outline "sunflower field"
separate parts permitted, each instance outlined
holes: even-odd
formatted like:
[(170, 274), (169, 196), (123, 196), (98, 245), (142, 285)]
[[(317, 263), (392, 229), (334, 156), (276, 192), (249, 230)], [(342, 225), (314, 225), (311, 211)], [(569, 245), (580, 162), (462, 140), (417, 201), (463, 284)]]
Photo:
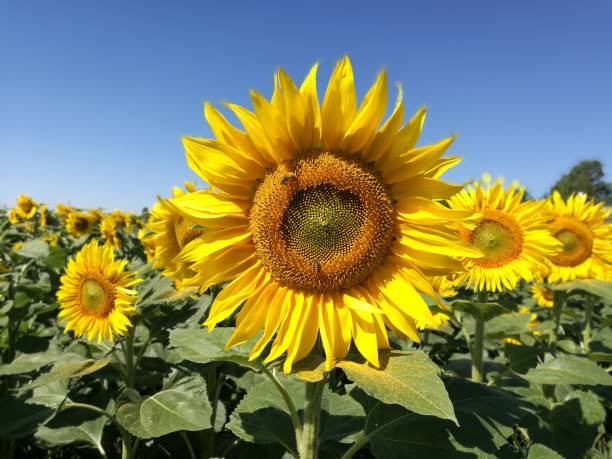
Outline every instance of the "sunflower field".
[(350, 60), (344, 57), (333, 69), (322, 98), (318, 97), (316, 64), (299, 86), (282, 70), (276, 72), (271, 100), (251, 91), (253, 109), (226, 104), (242, 126), (234, 126), (219, 109), (205, 103), (204, 112), (214, 138), (183, 138), (187, 163), (202, 182), (186, 182), (138, 216), (121, 210), (81, 209), (61, 204), (50, 207), (22, 194), (12, 208), (0, 211), (0, 458), (371, 458), (612, 458), (611, 416), (612, 400), (612, 210), (580, 193), (563, 197), (556, 192), (541, 201), (528, 198), (522, 185), (484, 174), (481, 181), (451, 184), (442, 175), (462, 159), (448, 154), (453, 136), (427, 146), (418, 142), (425, 118), (425, 109), (405, 118), (401, 87), (389, 112), (387, 74), (381, 71), (362, 101), (357, 102)]

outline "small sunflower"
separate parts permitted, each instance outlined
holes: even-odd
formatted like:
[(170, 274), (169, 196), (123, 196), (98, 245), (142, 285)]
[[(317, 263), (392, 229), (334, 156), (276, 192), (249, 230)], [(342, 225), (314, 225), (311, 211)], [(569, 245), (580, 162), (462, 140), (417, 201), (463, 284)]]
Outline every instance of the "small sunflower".
[(374, 366), (379, 366), (378, 350), (389, 348), (386, 327), (400, 337), (420, 341), (416, 323), (427, 325), (436, 323), (433, 315), (420, 293), (439, 299), (427, 276), (444, 275), (464, 268), (453, 256), (479, 257), (481, 253), (448, 229), (449, 222), (475, 220), (472, 210), (451, 210), (435, 201), (448, 198), (463, 188), (440, 180), (441, 174), (461, 160), (456, 157), (442, 157), (454, 139), (450, 137), (432, 145), (416, 147), (426, 112), (421, 108), (405, 125), (401, 87), (391, 116), (382, 123), (387, 107), (387, 76), (383, 70), (358, 106), (350, 61), (346, 57), (335, 66), (321, 106), (317, 98), (316, 64), (299, 88), (282, 69), (277, 72), (271, 101), (252, 90), (253, 112), (234, 104), (227, 105), (244, 126), (245, 132), (233, 126), (212, 105), (205, 104), (205, 116), (216, 139), (183, 138), (189, 166), (212, 188), (163, 201), (175, 212), (206, 229), (202, 235), (183, 248), (176, 260), (190, 263), (195, 276), (189, 281), (204, 288), (218, 283), (229, 282), (214, 301), (205, 325), (211, 329), (237, 311), (235, 332), (227, 343), (227, 347), (248, 341), (264, 330), (249, 356), (254, 360), (272, 342), (266, 363), (285, 355), (284, 372), (291, 372), (292, 364), (308, 355), (320, 335), (328, 369), (347, 354), (353, 341), (361, 354)]
[(580, 278), (593, 278), (603, 280), (612, 280), (612, 224), (607, 223), (611, 213), (611, 209), (604, 207), (603, 203), (596, 203), (592, 200), (587, 200), (587, 196), (583, 193), (571, 195), (566, 202), (556, 190), (547, 201), (547, 210), (550, 217), (554, 235), (561, 243), (563, 247), (561, 252), (549, 258), (553, 265), (547, 280), (552, 283), (564, 282)]
[(121, 211), (116, 209), (109, 215), (113, 221), (116, 228), (125, 228), (128, 232), (132, 224), (132, 215), (128, 212)]
[(41, 228), (46, 226), (47, 222), (47, 206), (48, 205), (44, 204), (40, 206), (39, 211), (39, 225)]
[(75, 209), (71, 206), (60, 203), (58, 203), (55, 208), (56, 213), (60, 218), (64, 219), (68, 218), (68, 217)]
[[(148, 226), (153, 234), (152, 242), (155, 246), (155, 256), (153, 262), (153, 267), (162, 270), (162, 274), (172, 279), (178, 287), (193, 286), (188, 279), (195, 273), (190, 269), (191, 263), (183, 260), (177, 256), (181, 250), (202, 234), (195, 221), (180, 214), (166, 200), (159, 200), (152, 208)], [(175, 199), (196, 192), (193, 184), (185, 181), (186, 192), (177, 187), (174, 188), (172, 194)]]
[(13, 225), (19, 224), (20, 220), (19, 215), (17, 209), (13, 208), (10, 208), (8, 212), (8, 216), (9, 222)]
[(76, 211), (72, 211), (68, 216), (66, 223), (66, 228), (70, 234), (71, 234), (75, 237), (80, 237), (85, 235), (92, 231), (95, 225), (96, 221), (96, 217), (89, 212)]
[(60, 239), (60, 235), (57, 233), (49, 233), (43, 237), (43, 240), (49, 244), (51, 246), (57, 246), (59, 243)]
[(520, 279), (532, 280), (535, 274), (546, 270), (548, 265), (547, 257), (557, 253), (560, 245), (547, 226), (542, 202), (523, 201), (524, 190), (516, 184), (511, 184), (506, 191), (500, 178), (491, 184), (490, 177), (485, 175), (483, 184), (476, 182), (448, 200), (451, 209), (460, 210), (474, 210), (482, 213), (477, 226), (471, 230), (461, 230), (460, 233), (464, 240), (473, 244), (482, 251), (485, 257), (465, 260), (468, 271), (458, 279), (467, 283), (468, 288), (478, 291), (500, 291), (504, 288), (513, 290)]
[(23, 241), (18, 241), (13, 244), (12, 249), (14, 251), (18, 251), (23, 247), (24, 243)]
[(533, 284), (530, 290), (533, 296), (533, 297), (537, 304), (543, 307), (553, 307), (553, 293), (551, 289), (545, 286), (538, 284)]
[(61, 284), (57, 296), (60, 307), (59, 318), (66, 320), (65, 333), (72, 329), (77, 337), (85, 335), (90, 342), (96, 339), (100, 343), (104, 337), (113, 342), (113, 334), (124, 335), (131, 325), (129, 318), (135, 311), (133, 304), (136, 298), (136, 291), (130, 288), (142, 280), (135, 277), (134, 273), (124, 270), (127, 261), (114, 259), (112, 248), (108, 245), (100, 246), (94, 239), (83, 247), (76, 257), (69, 260), (64, 275), (60, 278)]
[(17, 199), (16, 206), (16, 210), (19, 217), (23, 219), (28, 220), (32, 219), (36, 213), (37, 209), (37, 203), (30, 197), (26, 195), (20, 194)]
[(120, 247), (120, 241), (119, 237), (117, 233), (117, 228), (114, 219), (111, 214), (103, 217), (100, 223), (100, 232), (102, 237), (111, 247), (116, 248)]
[(105, 215), (102, 209), (98, 208), (92, 208), (87, 211), (90, 216), (90, 217), (94, 223), (98, 223), (99, 222), (103, 219)]
[(430, 279), (434, 289), (440, 296), (444, 297), (451, 298), (457, 295), (455, 287), (456, 282), (450, 279), (446, 276), (435, 276)]

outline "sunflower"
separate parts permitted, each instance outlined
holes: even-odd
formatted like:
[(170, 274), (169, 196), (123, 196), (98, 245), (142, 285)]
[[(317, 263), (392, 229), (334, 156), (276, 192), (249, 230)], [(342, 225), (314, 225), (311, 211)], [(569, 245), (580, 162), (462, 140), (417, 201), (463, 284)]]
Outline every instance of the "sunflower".
[(40, 206), (39, 213), (39, 226), (41, 227), (45, 227), (47, 223), (47, 206), (48, 205), (44, 204)]
[(92, 231), (94, 226), (96, 222), (96, 217), (89, 212), (73, 211), (68, 215), (66, 222), (66, 228), (70, 234), (71, 234), (75, 237), (80, 237), (85, 235)]
[(105, 215), (102, 209), (98, 208), (92, 208), (88, 210), (88, 214), (89, 214), (91, 219), (94, 223), (98, 223), (99, 222), (103, 219)]
[[(172, 279), (178, 288), (185, 286), (194, 286), (189, 281), (194, 274), (190, 267), (191, 263), (177, 257), (180, 251), (192, 241), (202, 235), (202, 230), (198, 228), (196, 222), (183, 216), (164, 200), (160, 200), (152, 208), (148, 226), (153, 234), (151, 242), (155, 245), (155, 256), (153, 262), (153, 267), (162, 270), (162, 274)], [(172, 192), (174, 199), (195, 192), (195, 186), (189, 182), (185, 182), (186, 192), (175, 186)]]
[(233, 104), (227, 105), (244, 126), (245, 132), (231, 125), (223, 115), (207, 103), (203, 111), (216, 139), (183, 138), (189, 166), (212, 188), (164, 201), (170, 209), (207, 229), (200, 237), (182, 249), (176, 260), (193, 263), (194, 277), (189, 281), (204, 287), (230, 281), (216, 297), (205, 324), (211, 329), (237, 311), (235, 332), (225, 345), (229, 347), (250, 340), (263, 328), (263, 334), (251, 350), (250, 359), (257, 358), (271, 342), (266, 363), (285, 355), (284, 372), (291, 372), (292, 364), (308, 355), (320, 335), (328, 369), (348, 353), (351, 342), (372, 365), (379, 367), (378, 350), (389, 348), (386, 326), (400, 337), (420, 341), (416, 323), (434, 324), (434, 317), (419, 292), (439, 300), (427, 276), (444, 275), (463, 268), (454, 256), (478, 257), (481, 253), (446, 227), (450, 222), (475, 220), (472, 210), (451, 210), (436, 201), (456, 194), (463, 186), (448, 184), (438, 177), (461, 159), (454, 157), (441, 158), (454, 139), (450, 137), (430, 146), (415, 147), (424, 121), (425, 109), (420, 109), (408, 123), (403, 125), (404, 110), (401, 87), (391, 116), (381, 125), (387, 105), (386, 73), (382, 71), (358, 107), (350, 61), (345, 57), (334, 68), (321, 107), (317, 98), (315, 64), (299, 89), (282, 69), (277, 72), (271, 101), (252, 90), (253, 112)]
[(68, 205), (63, 204), (59, 202), (56, 206), (55, 210), (58, 215), (62, 218), (67, 218), (74, 210), (74, 208)]
[(146, 228), (142, 228), (138, 231), (137, 236), (142, 243), (147, 262), (151, 263), (155, 256), (155, 236), (151, 232), (151, 231)]
[(580, 278), (593, 278), (603, 280), (612, 280), (612, 224), (606, 223), (612, 211), (601, 203), (596, 203), (592, 200), (587, 200), (586, 194), (574, 194), (565, 201), (556, 190), (547, 201), (547, 210), (551, 218), (551, 224), (555, 236), (561, 243), (563, 247), (561, 252), (550, 258), (552, 265), (548, 279), (549, 283), (564, 282)]
[(480, 212), (481, 216), (476, 227), (471, 230), (459, 230), (462, 238), (478, 247), (485, 256), (481, 258), (464, 260), (469, 271), (458, 278), (462, 282), (466, 282), (468, 287), (476, 291), (501, 291), (503, 287), (512, 291), (521, 278), (531, 282), (535, 273), (546, 271), (548, 264), (547, 256), (554, 255), (559, 249), (559, 244), (546, 224), (546, 217), (543, 211), (544, 202), (523, 201), (524, 189), (513, 183), (504, 191), (503, 180), (499, 179), (492, 184), (489, 175), (484, 175), (482, 184), (477, 182), (463, 190), (448, 201), (450, 209), (461, 210), (473, 209)]
[(60, 240), (60, 235), (57, 233), (49, 233), (43, 237), (43, 240), (49, 244), (51, 246), (57, 246)]
[(451, 298), (457, 295), (457, 292), (455, 288), (455, 282), (450, 279), (446, 276), (433, 276), (430, 280), (434, 289), (439, 295), (443, 297), (447, 297)]
[(551, 289), (542, 285), (538, 284), (533, 284), (530, 290), (533, 296), (533, 297), (537, 304), (543, 307), (553, 307), (553, 293)]
[(132, 223), (131, 219), (132, 215), (128, 212), (121, 211), (116, 208), (110, 215), (117, 229), (118, 228), (124, 228), (129, 231)]
[(8, 216), (9, 222), (13, 225), (15, 225), (19, 223), (20, 221), (17, 209), (13, 208), (10, 208), (8, 212)]
[(124, 271), (127, 261), (114, 260), (113, 249), (109, 245), (99, 246), (97, 241), (93, 240), (84, 246), (76, 256), (69, 260), (64, 274), (60, 279), (61, 285), (57, 293), (60, 310), (58, 317), (66, 320), (65, 333), (72, 329), (77, 337), (85, 335), (90, 342), (96, 338), (99, 343), (104, 337), (113, 342), (113, 333), (124, 335), (131, 323), (128, 317), (136, 311), (133, 305), (137, 292), (129, 288), (141, 281), (132, 272)]
[(100, 231), (101, 235), (110, 246), (117, 249), (120, 245), (120, 240), (117, 233), (117, 228), (114, 219), (111, 214), (103, 217), (100, 223)]
[(23, 219), (28, 220), (33, 218), (37, 210), (37, 203), (30, 197), (26, 195), (20, 194), (17, 199), (16, 206), (16, 210), (18, 215)]

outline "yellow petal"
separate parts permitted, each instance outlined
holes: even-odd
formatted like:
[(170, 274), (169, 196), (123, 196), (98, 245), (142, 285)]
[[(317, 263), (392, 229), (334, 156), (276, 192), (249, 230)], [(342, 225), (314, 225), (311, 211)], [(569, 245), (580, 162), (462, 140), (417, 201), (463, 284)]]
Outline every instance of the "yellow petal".
[(357, 105), (352, 68), (348, 57), (345, 57), (338, 62), (330, 78), (324, 98), (321, 111), (323, 129), (322, 136), (324, 142), (329, 149), (340, 149), (344, 135), (356, 116)]

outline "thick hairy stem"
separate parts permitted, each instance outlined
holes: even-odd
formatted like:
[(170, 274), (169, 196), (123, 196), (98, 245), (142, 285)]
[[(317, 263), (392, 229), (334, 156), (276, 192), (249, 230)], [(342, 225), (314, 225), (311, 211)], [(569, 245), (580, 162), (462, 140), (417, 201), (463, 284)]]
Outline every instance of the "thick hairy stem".
[(298, 443), (299, 459), (315, 459), (318, 455), (318, 431), (319, 427), (322, 398), (325, 386), (325, 380), (313, 383), (306, 383), (306, 397), (305, 401), (303, 426), (301, 438)]
[(479, 315), (475, 317), (476, 321), (475, 336), (472, 345), (472, 357), (471, 376), (473, 381), (478, 382), (482, 382), (483, 370), (483, 353), (484, 331), (484, 326), (485, 322), (483, 316)]

